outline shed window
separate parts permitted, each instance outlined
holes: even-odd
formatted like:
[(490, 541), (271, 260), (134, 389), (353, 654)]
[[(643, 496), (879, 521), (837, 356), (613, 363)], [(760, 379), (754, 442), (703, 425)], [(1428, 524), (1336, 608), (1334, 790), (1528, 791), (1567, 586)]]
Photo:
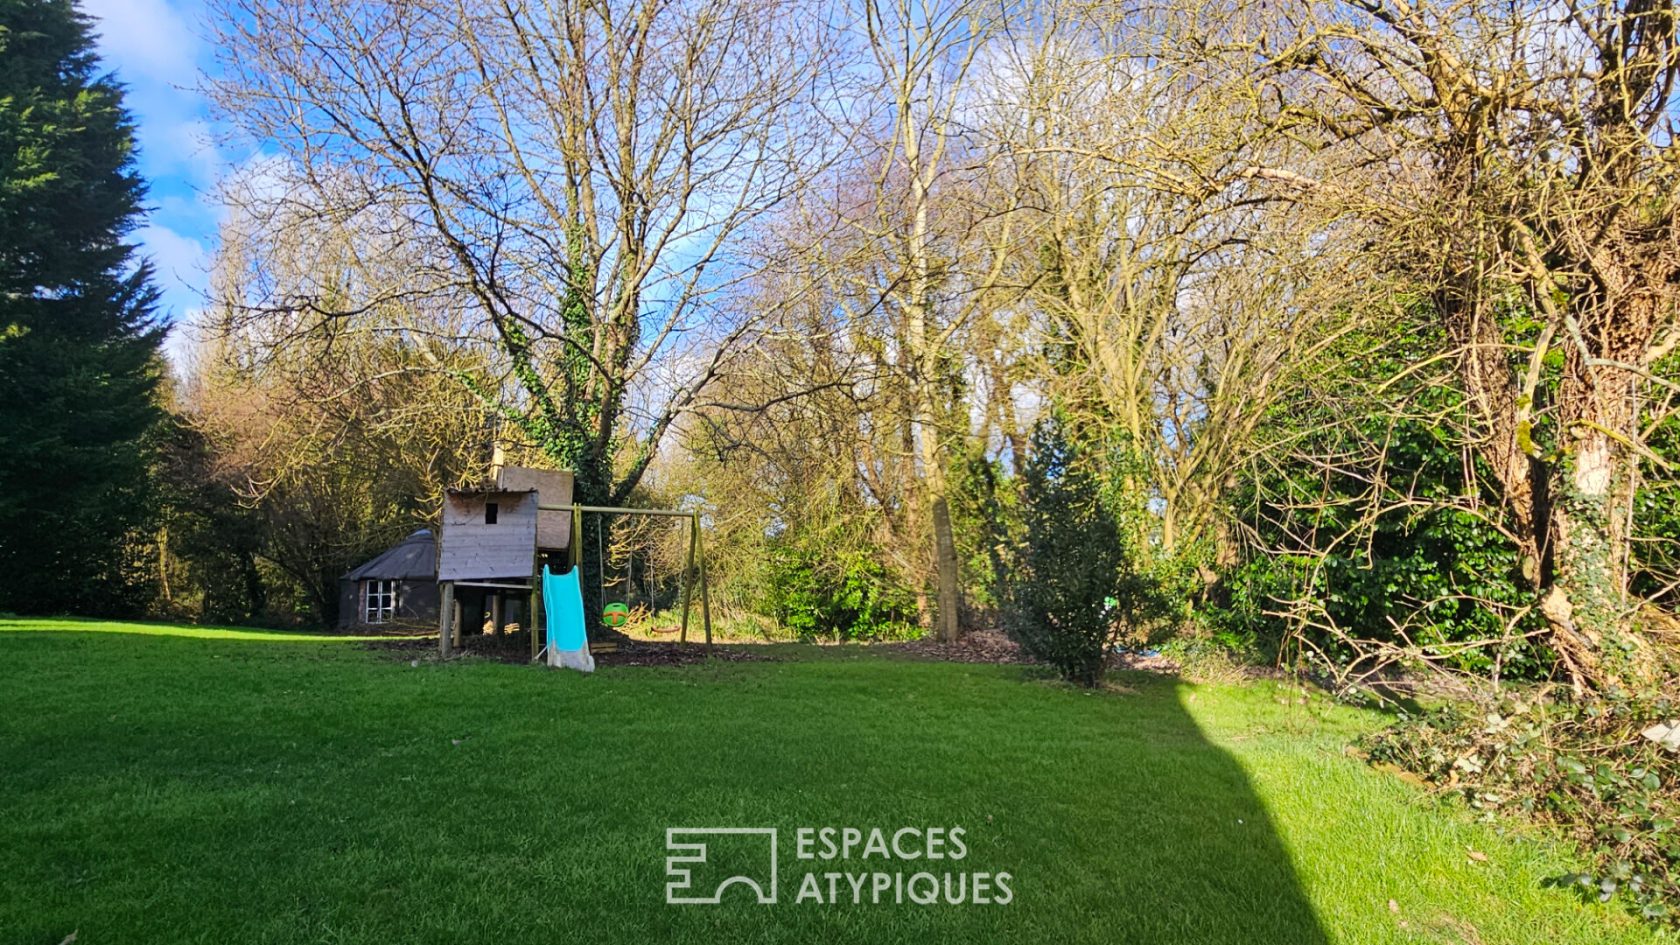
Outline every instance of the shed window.
[(364, 582), (364, 622), (368, 624), (381, 624), (386, 622), (394, 615), (397, 599), (397, 582), (393, 580), (370, 580)]
[(493, 525), (498, 522), (499, 504), (494, 502), (485, 504), (485, 524)]

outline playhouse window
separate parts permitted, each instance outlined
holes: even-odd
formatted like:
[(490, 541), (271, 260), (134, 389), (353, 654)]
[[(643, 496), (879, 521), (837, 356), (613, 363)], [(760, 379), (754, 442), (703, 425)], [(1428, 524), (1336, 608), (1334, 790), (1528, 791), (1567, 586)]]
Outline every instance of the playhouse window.
[(396, 590), (397, 582), (393, 580), (372, 580), (364, 582), (364, 622), (370, 624), (383, 624), (394, 615), (397, 594)]
[(498, 520), (499, 507), (498, 503), (487, 503), (485, 507), (485, 524), (495, 525)]

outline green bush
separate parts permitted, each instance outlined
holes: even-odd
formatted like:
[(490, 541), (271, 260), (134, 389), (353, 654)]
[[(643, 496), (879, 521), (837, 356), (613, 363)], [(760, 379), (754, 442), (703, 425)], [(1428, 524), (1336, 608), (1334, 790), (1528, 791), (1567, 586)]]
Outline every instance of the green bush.
[[(1313, 602), (1322, 624), (1338, 627), (1361, 639), (1434, 648), (1443, 664), (1464, 672), (1513, 679), (1544, 679), (1554, 664), (1553, 654), (1524, 634), (1543, 624), (1517, 545), (1506, 538), (1496, 478), (1480, 459), (1467, 453), (1454, 429), (1472, 424), (1462, 395), (1443, 379), (1407, 375), (1407, 365), (1426, 360), (1445, 343), (1428, 328), (1418, 325), (1407, 343), (1384, 343), (1372, 367), (1351, 359), (1351, 367), (1408, 379), (1388, 394), (1411, 405), (1404, 413), (1381, 401), (1351, 406), (1284, 403), (1267, 423), (1299, 455), (1366, 458), (1363, 463), (1325, 469), (1313, 464), (1275, 465), (1240, 481), (1229, 502), (1253, 548), (1243, 559), (1223, 569), (1218, 590), (1201, 616), (1215, 630), (1251, 634), (1273, 653), (1298, 629), (1317, 652), (1336, 662), (1356, 656), (1343, 640), (1321, 628), (1302, 628), (1277, 615), (1280, 600)], [(1507, 641), (1497, 645), (1451, 646), (1489, 640)]]
[(772, 546), (768, 570), (766, 609), (782, 626), (802, 639), (871, 640), (910, 639), (919, 635), (913, 594), (895, 583), (890, 573), (871, 549), (816, 550), (779, 544)]
[(1121, 599), (1137, 593), (1121, 579), (1125, 555), (1117, 524), (1102, 500), (1102, 481), (1058, 417), (1053, 416), (1040, 423), (1033, 433), (1033, 450), (1021, 473), (1024, 540), (1010, 577), (1004, 614), (1006, 630), (1032, 655), (1056, 668), (1064, 679), (1092, 687), (1101, 680), (1108, 650), (1120, 625)]

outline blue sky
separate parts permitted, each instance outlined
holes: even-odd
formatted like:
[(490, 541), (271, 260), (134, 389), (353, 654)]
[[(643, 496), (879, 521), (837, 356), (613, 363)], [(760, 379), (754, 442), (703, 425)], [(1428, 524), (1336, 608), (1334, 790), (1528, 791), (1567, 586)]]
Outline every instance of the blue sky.
[(102, 61), (128, 88), (126, 102), (138, 125), (139, 169), (151, 187), (147, 203), (152, 209), (135, 237), (156, 267), (164, 317), (172, 320), (185, 319), (204, 305), (208, 260), (220, 215), (214, 189), (230, 157), (215, 145), (216, 130), (206, 100), (194, 90), (200, 82), (199, 68), (210, 60), (208, 45), (202, 38), (202, 0), (82, 0), (82, 10), (95, 19)]

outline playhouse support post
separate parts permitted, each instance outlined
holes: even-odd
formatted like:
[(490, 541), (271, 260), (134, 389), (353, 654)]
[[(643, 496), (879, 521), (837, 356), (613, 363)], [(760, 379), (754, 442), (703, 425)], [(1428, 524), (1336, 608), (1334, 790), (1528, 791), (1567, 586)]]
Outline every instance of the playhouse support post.
[(439, 614), (439, 658), (448, 659), (451, 654), (451, 648), (453, 628), (453, 618), (455, 607), (453, 582), (446, 581), (442, 584)]
[(499, 637), (503, 636), (505, 611), (504, 600), (504, 593), (498, 590), (493, 592), (490, 598), (491, 622), (493, 635)]
[(688, 547), (686, 563), (683, 573), (681, 585), (681, 607), (682, 611), (680, 641), (686, 643), (689, 623), (692, 586), (695, 579), (696, 555), (696, 543), (698, 536), (698, 513), (696, 511), (690, 521), (690, 539)]
[(696, 511), (695, 524), (695, 546), (698, 552), (699, 564), (698, 580), (700, 585), (702, 605), (702, 617), (704, 629), (705, 643), (708, 649), (712, 646), (712, 626), (709, 601), (709, 582), (707, 578), (703, 533), (699, 523), (699, 513)]
[(534, 560), (530, 597), (526, 612), (526, 621), (529, 626), (531, 661), (537, 661), (541, 650), (540, 636), (543, 625), (543, 575), (541, 554), (537, 553)]

